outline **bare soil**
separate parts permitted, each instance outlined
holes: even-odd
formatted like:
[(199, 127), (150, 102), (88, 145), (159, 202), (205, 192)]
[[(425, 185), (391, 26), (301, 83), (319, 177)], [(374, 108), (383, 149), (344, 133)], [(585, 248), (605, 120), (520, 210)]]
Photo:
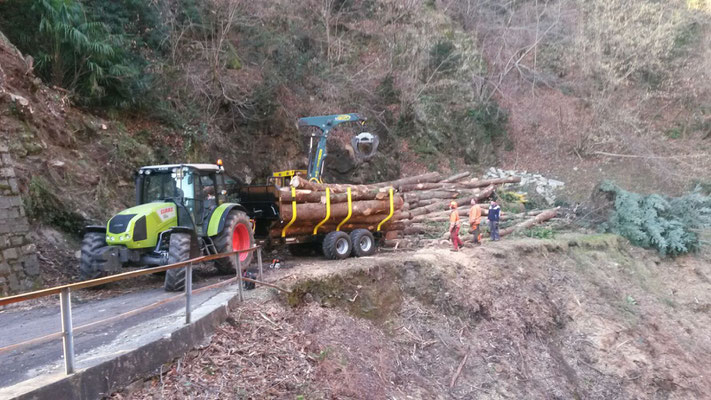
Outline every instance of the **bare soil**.
[(707, 328), (711, 320), (711, 254), (702, 254), (663, 260), (654, 253), (634, 248), (616, 236), (575, 235), (551, 240), (522, 239), (499, 242), (453, 254), (445, 248), (383, 254), (374, 257), (336, 262), (317, 260), (286, 261), (295, 267), (272, 274), (268, 279), (291, 289), (293, 293), (245, 303), (236, 310), (205, 347), (197, 349), (112, 397), (141, 399), (188, 398), (420, 399), (511, 398), (582, 399), (678, 399), (701, 398), (711, 391), (711, 380), (705, 372), (711, 367), (711, 338)]

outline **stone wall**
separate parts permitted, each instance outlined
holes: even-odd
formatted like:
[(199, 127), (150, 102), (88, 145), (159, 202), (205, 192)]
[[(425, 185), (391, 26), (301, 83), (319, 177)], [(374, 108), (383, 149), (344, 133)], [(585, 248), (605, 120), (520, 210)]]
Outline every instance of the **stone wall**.
[(40, 283), (39, 268), (35, 246), (29, 239), (29, 226), (20, 196), (11, 158), (6, 145), (0, 142), (0, 296), (18, 293), (36, 288)]

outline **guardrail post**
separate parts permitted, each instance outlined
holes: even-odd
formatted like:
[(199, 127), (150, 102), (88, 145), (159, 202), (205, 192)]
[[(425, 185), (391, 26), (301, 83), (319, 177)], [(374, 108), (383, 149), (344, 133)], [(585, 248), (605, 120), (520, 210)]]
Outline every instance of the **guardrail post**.
[(259, 279), (260, 281), (264, 281), (263, 278), (263, 265), (262, 254), (262, 250), (261, 246), (260, 246), (257, 251), (259, 272)]
[(237, 272), (238, 276), (239, 292), (239, 298), (241, 302), (244, 301), (243, 294), (243, 290), (242, 269), (242, 264), (239, 252), (236, 256), (238, 264), (238, 268)]
[(62, 325), (63, 341), (63, 348), (65, 364), (65, 370), (67, 375), (74, 373), (75, 369), (74, 347), (71, 308), (70, 288), (62, 288), (60, 294), (60, 308)]
[(192, 262), (186, 267), (185, 293), (186, 301), (186, 312), (185, 323), (190, 325), (191, 321), (191, 311), (192, 289)]

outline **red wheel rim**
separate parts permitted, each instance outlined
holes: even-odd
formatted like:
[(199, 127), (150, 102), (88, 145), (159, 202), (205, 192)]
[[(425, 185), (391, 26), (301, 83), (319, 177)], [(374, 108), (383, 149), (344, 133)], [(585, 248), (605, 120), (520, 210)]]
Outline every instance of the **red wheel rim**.
[[(234, 229), (232, 239), (232, 245), (233, 251), (244, 250), (250, 248), (251, 242), (248, 228), (243, 224), (237, 224)], [(249, 253), (242, 253), (239, 255), (240, 261), (245, 261), (249, 257)]]

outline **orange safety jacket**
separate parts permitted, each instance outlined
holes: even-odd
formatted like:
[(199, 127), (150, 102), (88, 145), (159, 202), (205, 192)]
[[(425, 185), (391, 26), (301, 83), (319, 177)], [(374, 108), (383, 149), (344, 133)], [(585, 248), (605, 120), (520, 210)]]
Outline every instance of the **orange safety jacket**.
[(472, 206), (469, 212), (469, 222), (472, 227), (474, 227), (479, 226), (479, 225), (481, 221), (481, 207), (477, 204), (473, 206)]
[(450, 215), (450, 223), (454, 225), (455, 226), (459, 226), (460, 224), (460, 218), (457, 209), (453, 209)]

